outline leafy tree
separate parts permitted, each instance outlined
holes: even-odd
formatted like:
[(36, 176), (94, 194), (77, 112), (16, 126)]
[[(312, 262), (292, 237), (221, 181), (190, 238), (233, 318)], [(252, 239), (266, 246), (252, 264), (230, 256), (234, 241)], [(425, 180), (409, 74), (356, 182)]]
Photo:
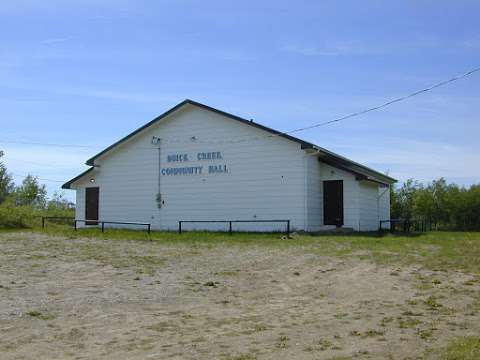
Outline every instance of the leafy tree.
[(442, 229), (463, 230), (480, 230), (480, 185), (473, 185), (468, 188), (460, 187), (455, 184), (448, 184), (444, 178), (441, 178), (425, 185), (411, 179), (407, 180), (400, 189), (391, 188), (391, 215), (392, 219), (419, 219), (427, 221)]
[(45, 185), (39, 183), (37, 178), (29, 174), (22, 182), (22, 185), (16, 188), (15, 192), (15, 196), (17, 204), (22, 205), (27, 205), (37, 207), (44, 208), (46, 204), (46, 197), (47, 193)]
[(461, 207), (459, 211), (455, 215), (456, 227), (463, 230), (480, 230), (480, 185), (473, 185), (468, 189), (461, 189), (460, 194), (457, 201)]
[(447, 205), (447, 195), (450, 190), (444, 178), (440, 178), (439, 180), (435, 180), (426, 186), (421, 183), (418, 187), (413, 200), (413, 214), (417, 217), (438, 223), (449, 223), (449, 208)]
[(433, 199), (433, 217), (439, 222), (444, 223), (448, 223), (449, 219), (449, 213), (447, 203), (447, 194), (449, 191), (449, 186), (444, 178), (440, 178), (439, 180), (434, 180), (428, 187), (428, 191), (430, 192)]
[[(7, 169), (3, 162), (0, 161), (0, 204), (6, 200), (6, 198), (12, 194), (14, 190), (14, 184), (12, 180), (12, 177), (8, 174)], [(0, 158), (4, 156), (4, 152), (0, 150)]]
[(63, 192), (54, 192), (51, 199), (48, 201), (47, 206), (47, 210), (58, 210), (56, 209), (63, 210), (70, 209), (72, 208), (71, 204), (65, 197)]
[(397, 198), (399, 217), (400, 218), (409, 220), (413, 218), (413, 205), (415, 196), (420, 186), (420, 184), (412, 179), (408, 179), (397, 192)]
[(401, 208), (398, 197), (398, 192), (394, 185), (390, 185), (390, 214), (392, 219), (397, 219), (401, 218), (402, 214)]

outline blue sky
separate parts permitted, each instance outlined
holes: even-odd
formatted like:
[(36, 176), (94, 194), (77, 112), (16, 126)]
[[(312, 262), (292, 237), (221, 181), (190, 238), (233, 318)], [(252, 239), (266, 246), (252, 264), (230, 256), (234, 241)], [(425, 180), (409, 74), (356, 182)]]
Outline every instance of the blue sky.
[[(189, 98), (285, 131), (358, 111), (411, 92), (480, 66), (480, 3), (476, 1), (204, 1), (40, 0), (2, 2), (0, 10), (0, 148), (6, 152), (5, 161), (10, 171), (18, 175), (32, 173), (45, 179), (66, 180), (82, 171), (87, 158), (184, 99)], [(444, 175), (448, 180), (467, 185), (480, 181), (480, 101), (480, 73), (380, 111), (330, 126), (307, 131), (296, 135), (403, 180), (412, 177), (426, 182)], [(99, 147), (73, 148), (22, 144), (17, 142), (80, 144)], [(50, 193), (59, 188), (60, 183), (46, 182)]]

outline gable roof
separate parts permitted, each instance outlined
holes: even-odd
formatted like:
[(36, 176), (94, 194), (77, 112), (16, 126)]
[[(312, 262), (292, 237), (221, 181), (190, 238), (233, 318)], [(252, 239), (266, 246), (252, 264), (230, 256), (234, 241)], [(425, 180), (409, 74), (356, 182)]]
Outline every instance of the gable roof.
[(60, 187), (63, 189), (69, 189), (71, 188), (71, 184), (83, 177), (85, 175), (91, 172), (94, 168), (95, 167), (92, 167), (88, 169), (70, 180), (65, 183)]
[[(345, 170), (353, 173), (363, 178), (362, 179), (375, 181), (384, 184), (391, 184), (397, 181), (397, 180), (370, 168), (327, 150), (319, 146), (271, 128), (218, 109), (209, 106), (189, 99), (186, 99), (131, 133), (109, 146), (86, 161), (86, 164), (93, 167), (96, 159), (128, 140), (149, 127), (161, 121), (168, 116), (186, 105), (192, 105), (224, 116), (233, 120), (238, 121), (246, 125), (252, 126), (277, 136), (299, 143), (302, 149), (311, 149), (317, 151), (321, 160), (333, 166), (341, 167)], [(64, 184), (69, 186), (90, 170), (85, 171), (87, 172), (81, 174), (77, 177)]]
[(274, 134), (302, 144), (302, 149), (310, 148), (315, 145), (281, 132), (254, 122), (209, 106), (189, 99), (186, 99), (144, 125), (121, 139), (87, 160), (86, 164), (92, 166), (94, 165), (94, 160), (142, 131), (158, 122), (188, 104), (193, 105), (219, 114), (229, 118)]

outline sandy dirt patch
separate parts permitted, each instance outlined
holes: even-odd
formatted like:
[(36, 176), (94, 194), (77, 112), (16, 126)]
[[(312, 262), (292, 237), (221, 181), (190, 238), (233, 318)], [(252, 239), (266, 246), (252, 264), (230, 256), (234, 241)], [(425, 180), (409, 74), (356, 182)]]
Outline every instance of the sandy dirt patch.
[(56, 238), (34, 233), (0, 234), (0, 358), (5, 359), (340, 359), (414, 359), (422, 356), (430, 349), (441, 347), (452, 337), (480, 333), (478, 296), (480, 285), (476, 276), (455, 271), (425, 270), (421, 266), (397, 267), (376, 266), (363, 254), (343, 258), (322, 256), (321, 249), (313, 252), (300, 247), (278, 248), (263, 246), (185, 245), (163, 244), (159, 242)]

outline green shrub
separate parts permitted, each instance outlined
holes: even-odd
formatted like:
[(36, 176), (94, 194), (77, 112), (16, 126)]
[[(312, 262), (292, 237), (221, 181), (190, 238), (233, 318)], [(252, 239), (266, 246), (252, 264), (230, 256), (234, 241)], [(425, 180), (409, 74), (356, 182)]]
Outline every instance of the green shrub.
[(41, 226), (41, 217), (44, 216), (67, 217), (74, 217), (74, 209), (57, 208), (51, 207), (47, 209), (40, 209), (33, 206), (25, 205), (17, 205), (10, 199), (0, 204), (0, 228), (31, 228)]
[(16, 206), (8, 202), (6, 202), (0, 205), (0, 228), (24, 228), (32, 226), (35, 221), (35, 210), (28, 206)]

